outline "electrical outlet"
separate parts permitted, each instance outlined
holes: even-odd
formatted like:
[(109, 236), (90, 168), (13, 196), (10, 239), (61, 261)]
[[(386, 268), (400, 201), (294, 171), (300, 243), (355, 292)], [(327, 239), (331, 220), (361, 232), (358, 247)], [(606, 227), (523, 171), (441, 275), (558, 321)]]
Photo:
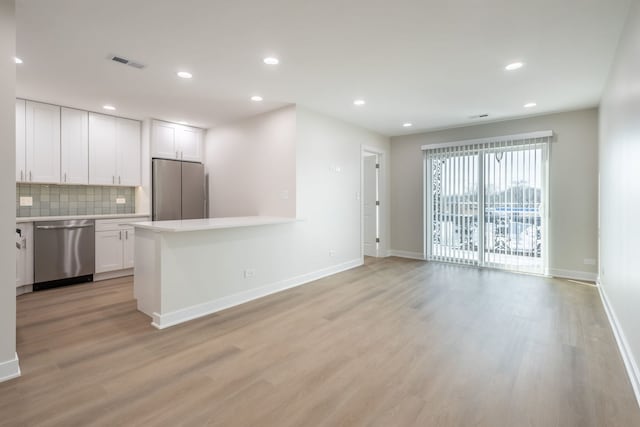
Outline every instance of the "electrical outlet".
[(21, 196), (20, 199), (20, 206), (25, 206), (29, 207), (33, 206), (33, 198), (30, 196)]
[(587, 258), (583, 260), (584, 265), (596, 265), (596, 259)]
[(116, 200), (116, 204), (126, 204), (126, 198), (122, 197), (117, 197)]
[(329, 256), (333, 257), (335, 256), (336, 252), (335, 250), (329, 250)]
[(245, 269), (244, 272), (244, 278), (251, 278), (255, 276), (255, 269)]

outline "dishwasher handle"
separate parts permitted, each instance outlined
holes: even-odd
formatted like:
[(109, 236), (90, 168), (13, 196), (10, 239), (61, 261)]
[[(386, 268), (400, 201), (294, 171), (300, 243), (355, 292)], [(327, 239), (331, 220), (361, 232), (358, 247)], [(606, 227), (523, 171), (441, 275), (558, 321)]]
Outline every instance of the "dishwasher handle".
[(95, 226), (92, 224), (85, 224), (83, 225), (54, 225), (36, 226), (37, 229), (42, 229), (46, 230), (55, 229), (68, 229), (87, 228)]

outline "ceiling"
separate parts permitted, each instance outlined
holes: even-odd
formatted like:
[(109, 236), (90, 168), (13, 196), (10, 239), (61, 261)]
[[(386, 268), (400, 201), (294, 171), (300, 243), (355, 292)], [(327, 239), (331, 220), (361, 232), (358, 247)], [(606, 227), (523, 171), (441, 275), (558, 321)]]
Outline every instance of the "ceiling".
[[(295, 103), (389, 136), (598, 105), (629, 6), (629, 0), (316, 0), (17, 0), (17, 54), (25, 62), (18, 67), (17, 96), (97, 111), (107, 102), (117, 107), (116, 114), (139, 119), (150, 117), (188, 123), (206, 128)], [(107, 60), (108, 54), (117, 54), (147, 65), (143, 71)], [(526, 64), (521, 70), (508, 72), (503, 67), (518, 60)], [(274, 55), (282, 61), (276, 66), (264, 65), (261, 58)], [(194, 74), (189, 81), (175, 76), (180, 69)], [(250, 102), (249, 97), (260, 94), (264, 102)], [(367, 100), (363, 107), (352, 105), (356, 98)], [(469, 118), (484, 113), (490, 114), (485, 120)], [(534, 109), (522, 108), (528, 102), (538, 103)], [(413, 122), (413, 127), (403, 128), (403, 122)]]

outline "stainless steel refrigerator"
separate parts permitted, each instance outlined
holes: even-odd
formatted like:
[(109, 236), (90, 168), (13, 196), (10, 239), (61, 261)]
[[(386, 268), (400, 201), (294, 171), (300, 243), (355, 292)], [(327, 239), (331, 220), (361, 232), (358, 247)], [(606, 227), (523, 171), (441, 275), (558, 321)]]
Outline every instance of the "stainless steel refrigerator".
[(198, 163), (159, 159), (152, 159), (152, 219), (155, 221), (206, 218), (206, 178), (203, 164)]

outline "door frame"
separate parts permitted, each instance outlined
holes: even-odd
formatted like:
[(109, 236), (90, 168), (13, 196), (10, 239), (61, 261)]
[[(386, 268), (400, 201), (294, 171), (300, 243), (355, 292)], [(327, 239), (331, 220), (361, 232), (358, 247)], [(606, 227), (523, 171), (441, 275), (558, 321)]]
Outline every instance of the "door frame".
[(358, 194), (358, 199), (360, 203), (360, 252), (362, 259), (364, 256), (364, 161), (365, 153), (374, 154), (378, 156), (378, 164), (380, 165), (378, 175), (378, 189), (380, 205), (378, 212), (379, 236), (380, 241), (376, 249), (376, 253), (375, 257), (384, 257), (388, 256), (389, 240), (388, 225), (390, 205), (389, 205), (386, 178), (387, 180), (387, 151), (373, 146), (361, 145), (360, 156), (360, 190)]

